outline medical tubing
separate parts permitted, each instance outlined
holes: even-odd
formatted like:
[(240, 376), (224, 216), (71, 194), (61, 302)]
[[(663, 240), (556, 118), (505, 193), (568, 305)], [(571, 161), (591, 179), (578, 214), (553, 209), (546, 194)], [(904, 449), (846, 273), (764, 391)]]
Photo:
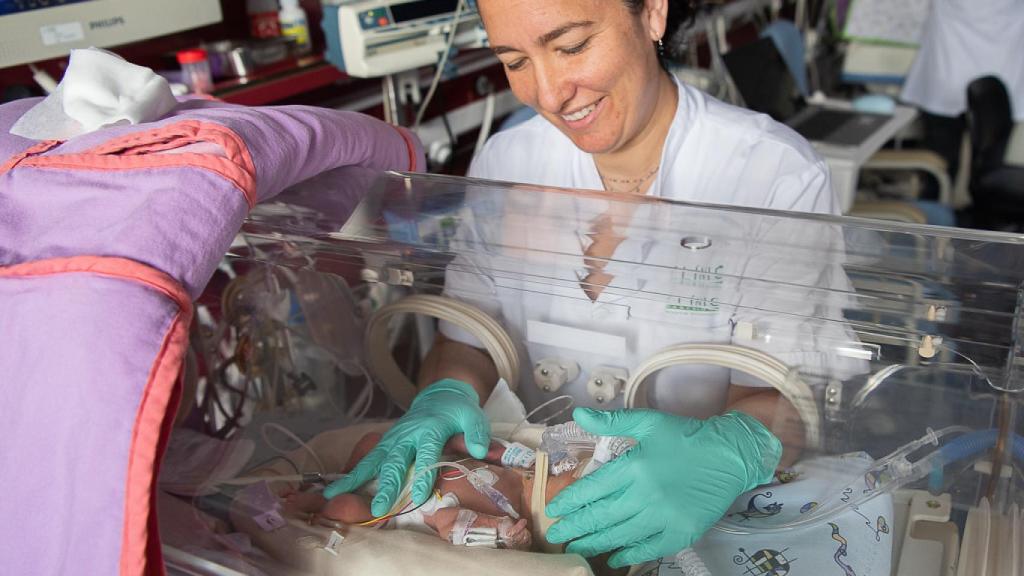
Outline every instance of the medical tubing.
[(950, 426), (936, 431), (928, 427), (925, 435), (898, 448), (889, 454), (877, 460), (872, 468), (878, 468), (886, 465), (898, 459), (906, 460), (906, 457), (926, 445), (930, 444), (937, 447), (941, 438), (952, 433), (968, 433), (973, 431), (969, 428), (964, 426)]
[[(943, 468), (948, 464), (967, 459), (991, 448), (995, 445), (998, 433), (997, 429), (989, 429), (969, 433), (959, 437), (942, 446), (935, 457), (930, 459), (932, 465), (931, 474), (929, 478), (929, 489), (935, 492), (941, 490), (943, 481)], [(1011, 451), (1014, 459), (1024, 463), (1024, 438), (1016, 434), (1012, 434), (1012, 450)]]
[(438, 464), (447, 464), (457, 468), (465, 474), (469, 482), (477, 491), (486, 496), (499, 508), (516, 520), (519, 520), (519, 514), (512, 506), (508, 499), (499, 491), (490, 484), (475, 470), (470, 470), (461, 464), (449, 462), (441, 462)]
[(616, 436), (599, 436), (587, 432), (573, 420), (565, 423), (550, 427), (543, 432), (540, 449), (549, 455), (549, 469), (551, 474), (558, 475), (577, 468), (581, 462), (574, 453), (581, 449), (592, 450), (593, 455), (583, 472), (583, 475), (589, 474), (604, 464), (620, 456), (633, 447), (635, 443), (631, 438)]
[[(913, 367), (905, 364), (893, 364), (882, 369), (873, 374), (866, 380), (865, 384), (857, 393), (850, 404), (851, 408), (857, 408), (867, 400), (868, 396), (874, 392), (885, 380), (902, 370)], [(972, 359), (949, 345), (941, 345), (940, 349), (948, 351), (966, 360), (971, 367), (971, 371), (986, 381), (992, 389), (1001, 390), (989, 378), (977, 363)], [(938, 367), (948, 363), (929, 362), (926, 366)]]
[(899, 371), (909, 367), (904, 364), (893, 364), (882, 369), (876, 372), (869, 377), (863, 386), (854, 397), (851, 403), (851, 408), (856, 408), (866, 401), (867, 397), (876, 389), (888, 378)]
[(575, 403), (574, 398), (569, 395), (561, 395), (550, 399), (542, 403), (526, 414), (520, 424), (528, 422), (528, 419), (547, 406), (561, 400), (568, 400), (567, 405), (561, 409), (544, 419), (535, 424), (545, 424), (554, 418), (565, 412), (573, 407)]
[[(926, 445), (931, 444), (937, 446), (940, 438), (951, 433), (970, 432), (970, 429), (962, 426), (951, 426), (938, 430), (929, 429), (925, 435), (895, 450), (888, 455), (878, 460), (865, 473), (859, 473), (850, 480), (854, 481), (874, 472), (887, 472), (888, 479), (884, 480), (873, 490), (857, 490), (853, 496), (836, 496), (820, 502), (818, 507), (798, 520), (777, 526), (760, 526), (756, 527), (723, 518), (715, 525), (715, 529), (724, 532), (738, 534), (765, 534), (786, 531), (818, 521), (823, 517), (860, 505), (880, 495), (892, 492), (931, 473), (934, 459), (939, 456), (939, 450), (933, 452), (912, 463), (908, 461), (907, 456)], [(832, 505), (843, 498), (849, 498), (842, 501), (842, 507), (837, 511)]]
[[(931, 472), (934, 459), (938, 457), (941, 449), (934, 451), (914, 462), (909, 462), (908, 455), (928, 445), (938, 446), (941, 438), (952, 433), (967, 433), (972, 431), (968, 428), (963, 426), (951, 426), (938, 430), (928, 428), (925, 435), (895, 450), (888, 455), (876, 461), (864, 475), (877, 471), (882, 478), (883, 472), (887, 472), (888, 479), (880, 483), (875, 490), (861, 491), (854, 497), (844, 503), (847, 508), (857, 506), (882, 494), (892, 492), (927, 475)], [(826, 505), (820, 505), (818, 509), (824, 513), (829, 509)], [(817, 519), (821, 514), (810, 514), (808, 519)]]
[(344, 478), (346, 474), (305, 474), (285, 475), (263, 476), (253, 476), (241, 477), (219, 481), (214, 485), (245, 486), (262, 482), (293, 482), (308, 483), (312, 480), (332, 481)]
[(496, 102), (496, 96), (495, 92), (492, 88), (487, 94), (485, 98), (484, 112), (480, 127), (476, 144), (474, 148), (473, 156), (474, 158), (479, 154), (490, 134), (494, 117)]
[(268, 447), (279, 454), (286, 455), (291, 451), (284, 450), (278, 447), (271, 442), (267, 433), (268, 429), (274, 429), (278, 431), (295, 442), (309, 454), (318, 467), (320, 474), (326, 473), (326, 469), (321, 460), (308, 444), (303, 441), (295, 434), (280, 424), (270, 422), (262, 425), (260, 430), (262, 438)]
[(586, 443), (591, 444), (596, 443), (598, 436), (586, 431), (575, 421), (568, 422), (552, 426), (545, 430), (542, 435), (542, 439), (547, 438), (551, 441), (565, 444), (576, 443)]
[(433, 97), (439, 84), (456, 38), (459, 22), (467, 0), (458, 0), (451, 24), (445, 49), (437, 65), (436, 71), (430, 87), (416, 115), (413, 127), (414, 130), (418, 129), (421, 123), (427, 108)]
[(536, 407), (528, 413), (516, 424), (508, 435), (509, 438), (513, 438), (516, 432), (525, 424), (530, 423), (528, 419), (544, 408), (553, 403), (567, 398), (568, 402), (566, 406), (544, 419), (535, 424), (545, 424), (573, 407), (575, 402), (571, 395), (560, 395), (546, 401)]
[(381, 308), (369, 319), (365, 334), (365, 347), (369, 372), (393, 400), (404, 409), (408, 409), (417, 393), (416, 387), (397, 366), (387, 345), (388, 325), (391, 317), (400, 314), (422, 314), (452, 323), (467, 331), (480, 341), (494, 363), (499, 376), (504, 379), (513, 390), (519, 385), (520, 360), (517, 348), (507, 332), (491, 317), (476, 307), (456, 299), (432, 295), (412, 295)]
[(475, 474), (468, 477), (469, 482), (473, 485), (476, 490), (487, 497), (496, 506), (514, 519), (519, 520), (519, 513), (513, 508), (510, 501), (499, 491)]
[(638, 393), (644, 380), (659, 370), (677, 365), (692, 364), (708, 364), (740, 371), (771, 384), (794, 406), (804, 424), (806, 445), (810, 448), (817, 448), (820, 443), (820, 416), (811, 388), (800, 379), (796, 371), (767, 353), (755, 349), (729, 344), (682, 344), (669, 347), (651, 356), (633, 373), (624, 390), (626, 409), (646, 405), (646, 399)]
[(410, 493), (416, 479), (432, 470), (444, 467), (452, 467), (464, 474), (471, 484), (477, 491), (486, 496), (499, 508), (515, 519), (519, 519), (519, 515), (505, 496), (486, 482), (486, 480), (476, 472), (457, 462), (441, 461), (427, 466), (416, 472), (403, 488), (396, 502), (401, 503)]
[[(373, 391), (375, 386), (373, 379), (366, 367), (359, 363), (359, 368), (363, 375), (365, 380), (364, 387), (346, 415), (349, 419), (348, 425), (352, 425), (362, 422), (372, 406), (374, 397)], [(357, 408), (359, 408), (359, 412), (355, 413)], [(365, 397), (365, 402), (362, 401)]]

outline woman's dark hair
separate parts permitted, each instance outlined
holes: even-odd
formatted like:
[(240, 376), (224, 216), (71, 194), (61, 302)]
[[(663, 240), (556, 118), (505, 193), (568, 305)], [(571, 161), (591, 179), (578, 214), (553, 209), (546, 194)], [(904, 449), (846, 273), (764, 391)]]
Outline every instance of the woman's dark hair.
[[(675, 54), (681, 51), (682, 45), (682, 31), (693, 22), (696, 15), (703, 7), (705, 2), (701, 0), (668, 0), (668, 12), (666, 20), (666, 29), (663, 37), (664, 53), (658, 53), (663, 63), (667, 59), (671, 60)], [(622, 0), (631, 12), (638, 13), (642, 10), (645, 4), (645, 0)]]

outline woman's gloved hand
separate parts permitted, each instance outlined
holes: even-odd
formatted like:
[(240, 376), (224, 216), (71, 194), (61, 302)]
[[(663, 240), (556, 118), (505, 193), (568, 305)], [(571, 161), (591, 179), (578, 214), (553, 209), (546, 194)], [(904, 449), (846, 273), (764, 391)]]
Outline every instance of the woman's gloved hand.
[(561, 518), (546, 534), (551, 543), (570, 542), (567, 552), (590, 556), (621, 548), (609, 558), (609, 566), (621, 567), (671, 555), (692, 545), (721, 517), (740, 494), (771, 480), (782, 451), (781, 442), (755, 418), (735, 411), (703, 420), (681, 417), (651, 410), (621, 410), (608, 412), (577, 407), (573, 417), (581, 427), (594, 434), (633, 437), (638, 443), (623, 455), (569, 486), (546, 506), (547, 516)]
[[(417, 395), (407, 412), (384, 435), (376, 447), (347, 475), (329, 485), (322, 493), (327, 500), (339, 494), (353, 491), (379, 474), (380, 480), (379, 489), (371, 504), (371, 513), (377, 517), (387, 514), (398, 498), (407, 476), (409, 466), (415, 457), (417, 472), (439, 461), (443, 448), (450, 437), (463, 432), (468, 451), (473, 456), (481, 459), (486, 455), (490, 440), (490, 424), (479, 403), (478, 393), (468, 384), (454, 379), (444, 379), (430, 385)], [(436, 469), (417, 477), (413, 485), (411, 495), (416, 506), (425, 501), (434, 486), (437, 473)]]

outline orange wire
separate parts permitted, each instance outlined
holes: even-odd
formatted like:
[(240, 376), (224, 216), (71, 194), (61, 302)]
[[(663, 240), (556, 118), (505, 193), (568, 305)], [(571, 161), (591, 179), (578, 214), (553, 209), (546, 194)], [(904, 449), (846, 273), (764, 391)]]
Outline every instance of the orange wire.
[[(358, 526), (363, 526), (374, 525), (408, 512), (396, 512), (394, 513), (390, 513), (380, 517), (372, 519), (368, 521), (356, 524)], [(439, 498), (442, 496), (438, 490), (434, 490), (435, 497)], [(420, 506), (418, 506), (412, 510), (407, 511), (411, 512), (417, 508)]]

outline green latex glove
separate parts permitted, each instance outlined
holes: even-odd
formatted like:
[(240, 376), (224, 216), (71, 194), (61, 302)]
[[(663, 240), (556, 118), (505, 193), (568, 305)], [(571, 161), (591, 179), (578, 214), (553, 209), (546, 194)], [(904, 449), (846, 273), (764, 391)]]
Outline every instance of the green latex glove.
[(719, 520), (739, 495), (771, 480), (783, 449), (779, 440), (753, 417), (735, 411), (703, 420), (676, 416), (652, 410), (621, 410), (608, 412), (577, 407), (573, 415), (577, 423), (587, 431), (599, 435), (629, 436), (639, 442), (626, 453), (564, 489), (546, 507), (547, 516), (562, 518), (548, 530), (547, 539), (553, 543), (571, 542), (566, 551), (589, 557), (620, 548), (609, 560), (610, 567), (621, 567), (667, 556), (689, 547)]
[[(478, 394), (469, 384), (453, 379), (444, 379), (430, 385), (417, 395), (407, 412), (384, 435), (376, 447), (360, 461), (351, 473), (329, 485), (322, 493), (327, 500), (339, 494), (353, 491), (375, 477), (380, 476), (379, 489), (371, 504), (371, 513), (377, 517), (387, 514), (398, 498), (407, 476), (409, 467), (415, 457), (417, 472), (439, 461), (444, 446), (452, 435), (463, 433), (469, 453), (476, 458), (485, 458), (490, 441), (490, 427), (488, 419), (480, 407)], [(436, 469), (416, 477), (411, 493), (414, 503), (419, 506), (431, 493), (437, 474)]]

